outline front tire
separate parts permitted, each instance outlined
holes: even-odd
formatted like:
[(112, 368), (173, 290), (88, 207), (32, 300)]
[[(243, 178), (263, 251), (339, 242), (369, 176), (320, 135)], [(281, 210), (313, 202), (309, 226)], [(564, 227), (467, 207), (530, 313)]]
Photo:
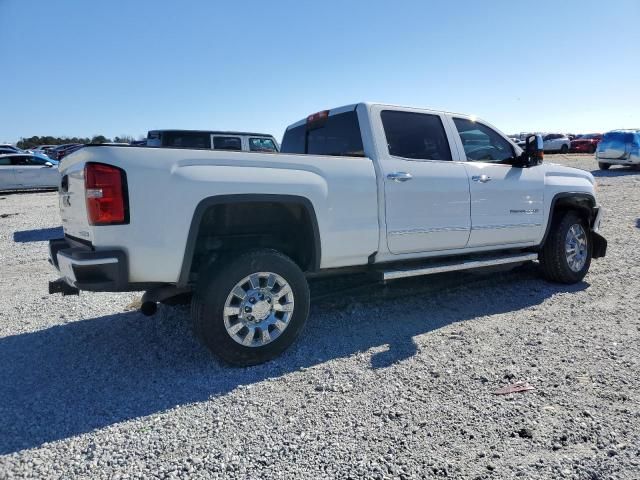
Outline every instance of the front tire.
[(607, 163), (599, 162), (599, 169), (604, 170), (608, 170), (611, 166), (611, 164)]
[(554, 282), (569, 284), (577, 283), (583, 279), (589, 270), (592, 256), (592, 247), (588, 224), (574, 211), (567, 211), (554, 218), (551, 229), (540, 254), (540, 263), (545, 278)]
[(296, 340), (305, 325), (309, 312), (310, 295), (308, 285), (303, 272), (290, 258), (275, 250), (262, 249), (248, 251), (221, 265), (215, 264), (204, 275), (193, 296), (192, 305), (192, 317), (194, 333), (212, 352), (227, 362), (239, 366), (249, 366), (265, 362), (278, 356)]

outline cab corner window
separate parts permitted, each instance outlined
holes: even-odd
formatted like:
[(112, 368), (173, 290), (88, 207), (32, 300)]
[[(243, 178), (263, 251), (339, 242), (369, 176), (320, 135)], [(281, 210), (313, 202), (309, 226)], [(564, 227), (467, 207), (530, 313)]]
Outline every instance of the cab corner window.
[(381, 117), (387, 141), (389, 154), (395, 156), (416, 160), (452, 160), (450, 148), (442, 122), (438, 115), (390, 110), (381, 111)]
[(460, 136), (467, 160), (499, 163), (513, 158), (515, 154), (512, 144), (495, 131), (484, 125), (468, 119), (458, 118), (454, 118), (454, 122)]

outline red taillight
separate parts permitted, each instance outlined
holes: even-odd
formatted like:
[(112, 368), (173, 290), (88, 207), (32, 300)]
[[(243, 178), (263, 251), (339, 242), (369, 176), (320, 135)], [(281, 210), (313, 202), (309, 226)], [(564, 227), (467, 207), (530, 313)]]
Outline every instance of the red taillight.
[(125, 172), (119, 168), (109, 165), (97, 163), (87, 163), (84, 170), (85, 178), (85, 194), (89, 224), (94, 225), (104, 225), (125, 224), (129, 222), (126, 180)]

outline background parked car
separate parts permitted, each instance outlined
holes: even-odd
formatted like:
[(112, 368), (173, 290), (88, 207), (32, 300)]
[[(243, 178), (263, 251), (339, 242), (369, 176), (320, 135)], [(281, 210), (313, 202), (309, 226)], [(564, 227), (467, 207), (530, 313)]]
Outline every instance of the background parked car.
[(52, 150), (58, 146), (56, 145), (41, 145), (32, 149), (32, 153), (39, 153), (48, 156), (51, 151)]
[(206, 131), (186, 130), (153, 130), (148, 132), (146, 145), (154, 147), (168, 147), (195, 148), (238, 151), (275, 152), (279, 151), (278, 145), (273, 135), (247, 132)]
[(49, 156), (51, 158), (59, 161), (67, 155), (72, 152), (77, 150), (85, 144), (65, 144), (57, 147), (51, 150)]
[(578, 135), (575, 139), (571, 140), (570, 151), (578, 153), (595, 153), (597, 148), (598, 144), (602, 138), (602, 134), (598, 133), (594, 133), (590, 134)]
[(51, 159), (28, 153), (15, 153), (11, 154), (0, 155), (0, 190), (44, 189), (49, 188), (58, 188), (60, 181), (60, 174), (57, 168), (57, 162)]
[(571, 142), (567, 136), (563, 134), (551, 133), (543, 136), (543, 144), (545, 152), (555, 152), (566, 153), (569, 151)]
[(8, 144), (0, 144), (0, 152), (1, 154), (14, 153), (23, 153), (25, 152), (21, 149), (12, 145)]
[(596, 157), (600, 169), (604, 170), (609, 169), (611, 165), (628, 165), (640, 170), (640, 130), (616, 130), (605, 133), (597, 148)]

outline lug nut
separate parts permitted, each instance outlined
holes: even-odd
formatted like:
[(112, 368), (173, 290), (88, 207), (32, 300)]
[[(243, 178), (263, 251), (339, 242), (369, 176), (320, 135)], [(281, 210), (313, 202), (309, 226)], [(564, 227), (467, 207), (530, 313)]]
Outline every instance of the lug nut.
[(249, 300), (250, 303), (255, 304), (257, 300), (253, 297), (252, 296)]
[(248, 306), (247, 305), (244, 309), (244, 310), (246, 313), (250, 313), (252, 312), (252, 308)]

